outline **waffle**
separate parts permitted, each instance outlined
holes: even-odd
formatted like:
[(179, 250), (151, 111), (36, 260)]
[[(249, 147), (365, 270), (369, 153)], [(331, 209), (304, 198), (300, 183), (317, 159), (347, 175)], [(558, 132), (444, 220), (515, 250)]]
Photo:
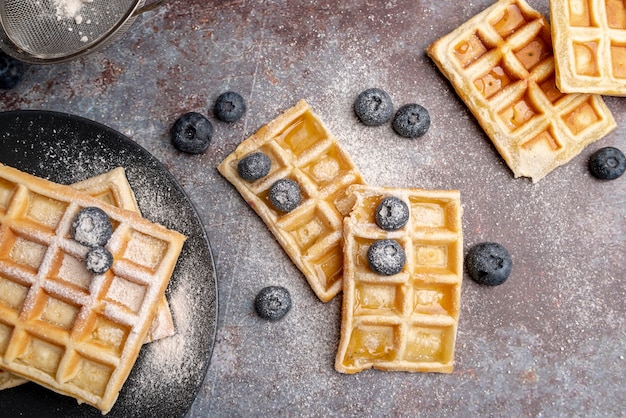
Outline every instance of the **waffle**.
[(6, 371), (0, 370), (0, 390), (8, 389), (14, 387), (21, 385), (29, 381), (25, 379)]
[[(433, 191), (362, 186), (354, 186), (348, 190), (357, 199), (350, 216), (344, 219), (344, 264), (341, 336), (335, 363), (336, 371), (352, 374), (370, 368), (393, 371), (452, 373), (453, 361), (459, 312), (463, 266), (460, 194), (456, 191)], [(370, 246), (379, 239), (394, 239), (401, 245), (406, 255), (406, 262), (401, 272), (390, 276), (379, 275), (369, 267), (367, 253)], [(388, 196), (394, 196), (404, 201), (409, 209), (409, 220), (403, 228), (390, 232), (379, 228), (375, 220), (375, 209), (381, 200)]]
[(91, 195), (110, 205), (116, 206), (134, 212), (141, 213), (133, 191), (128, 181), (123, 167), (118, 167), (112, 170), (76, 183), (72, 184), (71, 187), (83, 192)]
[[(128, 210), (140, 213), (133, 191), (128, 181), (123, 167), (119, 167), (108, 172), (82, 181), (71, 185), (75, 189), (82, 191), (95, 197), (109, 204)], [(159, 305), (157, 313), (153, 321), (146, 339), (146, 343), (151, 342), (174, 335), (176, 331), (167, 299), (164, 294)]]
[[(147, 221), (138, 214), (114, 207), (70, 187), (60, 185), (32, 176), (10, 167), (0, 165), (0, 286), (4, 291), (0, 293), (0, 367), (62, 394), (75, 397), (78, 401), (90, 404), (106, 413), (112, 408), (145, 340), (185, 240), (183, 235)], [(87, 249), (68, 236), (72, 220), (81, 207), (97, 206), (107, 213), (115, 230), (107, 245), (114, 258), (113, 267), (105, 273), (85, 279), (83, 262)]]
[[(336, 139), (313, 112), (305, 101), (301, 100), (295, 106), (261, 128), (254, 134), (245, 140), (219, 165), (218, 170), (237, 190), (262, 219), (292, 260), (304, 275), (316, 295), (324, 302), (331, 300), (340, 290), (343, 264), (342, 231), (343, 217), (349, 212), (350, 204), (346, 201), (345, 191), (351, 184), (364, 184), (363, 177)], [(291, 212), (285, 213), (276, 210), (269, 201), (269, 188), (278, 180), (285, 178), (293, 180), (299, 184), (302, 196), (301, 204)], [(240, 159), (255, 151), (264, 152), (271, 160), (271, 168), (268, 175), (251, 183), (238, 176), (237, 165)]]
[[(95, 197), (107, 203), (121, 208), (139, 213), (139, 209), (133, 192), (129, 184), (122, 166), (108, 172), (71, 185), (75, 189), (82, 191)], [(158, 307), (157, 313), (153, 321), (146, 339), (146, 343), (171, 336), (175, 334), (175, 328), (167, 299), (164, 295)], [(0, 390), (17, 386), (27, 382), (27, 380), (19, 377), (7, 372), (0, 370)], [(84, 273), (88, 274), (85, 270)]]
[(620, 0), (569, 0), (565, 1), (550, 1), (552, 32), (555, 53), (556, 83), (561, 91), (571, 93), (592, 93), (619, 96), (626, 96), (626, 4)]
[(555, 71), (550, 28), (545, 18), (522, 0), (501, 0), (469, 20), (451, 33), (441, 38), (428, 47), (427, 52), (474, 115), (516, 177), (525, 176), (536, 182), (557, 167), (566, 163), (580, 153), (585, 146), (603, 137), (616, 127), (612, 114), (599, 95), (563, 94), (555, 86)]

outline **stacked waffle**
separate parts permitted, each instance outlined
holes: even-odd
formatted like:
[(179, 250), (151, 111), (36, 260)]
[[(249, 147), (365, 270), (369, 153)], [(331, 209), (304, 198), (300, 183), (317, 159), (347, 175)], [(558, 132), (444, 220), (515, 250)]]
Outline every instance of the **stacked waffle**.
[[(218, 167), (223, 176), (230, 181), (265, 223), (289, 256), (302, 272), (319, 299), (326, 302), (343, 289), (343, 316), (341, 341), (335, 368), (340, 372), (353, 373), (372, 367), (388, 370), (451, 372), (459, 310), (462, 273), (462, 238), (459, 195), (458, 191), (427, 191), (414, 189), (376, 188), (365, 185), (363, 177), (340, 144), (306, 102), (300, 101), (239, 145)], [(371, 270), (363, 260), (363, 254), (376, 236), (399, 240), (407, 253), (407, 262), (400, 273), (389, 276), (381, 275)], [(395, 232), (386, 232), (373, 226), (374, 210), (383, 197), (395, 197), (405, 202), (410, 211), (410, 223)], [(295, 180), (301, 189), (302, 200), (296, 208), (287, 213), (274, 207), (268, 195), (273, 184), (284, 178)], [(238, 170), (238, 163), (253, 153), (263, 153), (269, 157), (271, 167), (267, 175), (252, 181), (242, 178)]]
[[(564, 25), (556, 24), (552, 30), (556, 41), (554, 52), (550, 27), (545, 18), (522, 0), (501, 0), (469, 20), (454, 31), (433, 43), (427, 52), (477, 119), (516, 177), (522, 176), (531, 177), (535, 183), (555, 168), (566, 163), (580, 153), (585, 146), (603, 137), (617, 126), (601, 96), (575, 93), (566, 94), (556, 87), (563, 85), (564, 71), (555, 71), (555, 55), (559, 64), (567, 54), (557, 48), (564, 45), (559, 39)], [(551, 1), (553, 10), (567, 4), (586, 3), (587, 0), (572, 0), (568, 2)]]
[[(60, 393), (92, 405), (106, 413), (112, 408), (144, 342), (170, 335), (174, 330), (164, 293), (185, 240), (184, 236), (141, 217), (123, 172), (118, 170), (101, 177), (77, 184), (74, 188), (53, 183), (6, 166), (0, 167), (0, 368)], [(88, 249), (73, 239), (70, 232), (72, 222), (76, 214), (85, 207), (97, 207), (106, 213), (113, 227), (113, 233), (106, 246), (114, 260), (110, 269), (102, 274), (88, 273), (84, 261)], [(5, 373), (2, 378), (7, 385), (21, 382)]]

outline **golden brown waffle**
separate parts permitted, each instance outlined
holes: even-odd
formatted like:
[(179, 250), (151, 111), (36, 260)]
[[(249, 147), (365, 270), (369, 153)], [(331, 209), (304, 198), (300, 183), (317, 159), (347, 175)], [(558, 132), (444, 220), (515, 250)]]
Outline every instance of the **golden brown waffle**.
[(601, 138), (616, 127), (612, 114), (599, 95), (563, 94), (555, 87), (555, 73), (550, 28), (545, 18), (522, 0), (501, 0), (472, 18), (455, 30), (430, 45), (427, 52), (474, 115), (516, 177), (525, 176), (536, 182), (555, 168), (570, 161), (587, 145)]
[[(160, 225), (149, 222), (136, 213), (119, 209), (67, 186), (62, 186), (0, 164), (0, 285), (4, 290), (0, 295), (0, 367), (58, 392), (94, 406), (105, 413), (111, 409), (131, 369), (144, 342), (181, 250), (185, 237)], [(70, 237), (69, 230), (75, 214), (83, 207), (97, 206), (107, 213), (115, 230), (106, 246), (114, 257), (113, 267), (105, 273), (83, 280), (84, 275), (74, 273), (85, 269), (82, 260), (88, 250)]]
[[(82, 191), (95, 197), (111, 205), (135, 212), (140, 213), (134, 193), (128, 181), (123, 167), (119, 167), (108, 172), (82, 181), (71, 185), (75, 189)], [(171, 336), (175, 334), (175, 328), (172, 316), (167, 299), (164, 294), (161, 300), (158, 310), (146, 339), (147, 343)]]
[(556, 84), (562, 92), (575, 93), (592, 93), (619, 96), (626, 96), (626, 3), (621, 0), (566, 0), (562, 1), (550, 1), (550, 11), (556, 70)]
[[(353, 186), (348, 191), (357, 199), (352, 212), (344, 221), (344, 251), (345, 255), (341, 336), (335, 364), (336, 371), (353, 374), (370, 368), (395, 371), (452, 373), (453, 361), (460, 306), (460, 299), (463, 270), (463, 252), (460, 197), (459, 191), (438, 191), (360, 186)], [(406, 255), (406, 262), (401, 272), (390, 277), (375, 273), (368, 264), (367, 251), (374, 242), (382, 239), (394, 239), (400, 244)], [(393, 195), (406, 203), (410, 214), (407, 224), (397, 231), (385, 231), (376, 224), (375, 211), (381, 199)]]
[(74, 188), (97, 198), (108, 204), (134, 212), (140, 213), (136, 198), (127, 178), (123, 167), (118, 167), (100, 175), (89, 178), (71, 185)]
[[(82, 191), (95, 197), (107, 203), (121, 208), (139, 213), (139, 209), (132, 189), (129, 184), (123, 167), (119, 167), (108, 172), (71, 185), (75, 189)], [(175, 328), (167, 299), (164, 295), (163, 297), (146, 339), (147, 343), (171, 336), (175, 334)], [(0, 390), (17, 386), (27, 382), (27, 380), (6, 372), (0, 370)], [(83, 273), (87, 276), (91, 275), (85, 269)], [(86, 281), (89, 280), (89, 276), (80, 280)]]
[[(292, 260), (305, 276), (316, 295), (323, 301), (330, 301), (341, 289), (341, 283), (343, 259), (342, 244), (342, 222), (349, 209), (344, 193), (348, 185), (365, 183), (362, 176), (348, 155), (318, 117), (314, 114), (305, 101), (301, 100), (295, 106), (261, 128), (253, 135), (242, 142), (218, 167), (220, 172), (237, 190), (262, 219)], [(295, 180), (299, 185), (302, 196), (301, 204), (291, 212), (285, 213), (275, 210), (268, 197), (270, 187), (278, 180), (284, 178)], [(238, 162), (244, 157), (256, 151), (264, 152), (270, 159), (272, 164), (268, 175), (256, 181), (249, 182), (239, 177), (237, 169)]]

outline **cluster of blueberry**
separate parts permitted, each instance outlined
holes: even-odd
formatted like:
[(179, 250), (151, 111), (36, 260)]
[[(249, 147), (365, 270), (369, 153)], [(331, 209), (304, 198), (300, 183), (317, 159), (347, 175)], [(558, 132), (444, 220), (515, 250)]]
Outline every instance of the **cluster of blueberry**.
[(95, 274), (102, 274), (110, 268), (113, 262), (113, 256), (104, 246), (108, 242), (112, 235), (112, 225), (106, 213), (98, 207), (85, 207), (79, 211), (73, 219), (70, 232), (73, 239), (89, 248), (85, 260), (87, 270)]
[[(388, 93), (381, 89), (377, 88), (370, 88), (359, 94), (354, 104), (354, 111), (361, 122), (368, 126), (379, 126), (387, 122), (391, 119), (393, 112), (393, 103), (391, 98)], [(403, 105), (398, 109), (393, 118), (392, 125), (395, 132), (402, 137), (411, 138), (418, 138), (424, 135), (428, 130), (430, 126), (430, 116), (427, 110), (418, 104), (413, 103)]]
[[(291, 307), (291, 300), (289, 292), (286, 288), (279, 286), (269, 286), (264, 288), (256, 295), (254, 307), (257, 313), (260, 317), (271, 321), (275, 321), (280, 319), (285, 316)], [(276, 209), (282, 212), (290, 212), (300, 205), (301, 199), (300, 189), (297, 183), (293, 180), (284, 178), (276, 181), (271, 187), (269, 193), (269, 200)], [(254, 181), (262, 178), (268, 175), (271, 167), (271, 160), (267, 155), (261, 152), (255, 152), (246, 156), (239, 161), (237, 167), (238, 175), (243, 179), (247, 181)]]
[(0, 89), (10, 89), (16, 86), (21, 81), (25, 74), (26, 70), (26, 65), (22, 62), (10, 56), (3, 52), (0, 52)]
[[(204, 152), (208, 147), (212, 138), (214, 128), (210, 121), (200, 113), (194, 112), (188, 112), (177, 119), (170, 131), (172, 143), (177, 150), (192, 154), (199, 154)], [(274, 322), (284, 317), (291, 308), (291, 300), (289, 292), (286, 288), (279, 286), (269, 286), (262, 289), (256, 296), (254, 305), (257, 313), (260, 317)], [(301, 194), (299, 185), (293, 180), (285, 178), (277, 181), (271, 186), (269, 193), (269, 200), (276, 209), (282, 212), (290, 212), (301, 204)], [(233, 123), (240, 119), (246, 111), (246, 104), (242, 96), (235, 92), (229, 91), (220, 95), (216, 100), (213, 111), (214, 115), (218, 120), (229, 123)], [(243, 179), (250, 182), (263, 178), (269, 174), (271, 167), (271, 160), (267, 155), (261, 152), (254, 152), (240, 160), (237, 167), (238, 175)]]
[[(170, 131), (171, 141), (175, 148), (183, 152), (194, 154), (201, 154), (207, 149), (211, 141), (214, 129), (212, 123), (202, 114), (195, 112), (188, 112), (179, 117), (172, 126)], [(227, 91), (219, 96), (215, 102), (213, 111), (214, 115), (218, 120), (229, 123), (233, 123), (239, 120), (246, 112), (246, 103), (241, 95), (232, 91)]]
[[(466, 258), (466, 268), (471, 277), (480, 284), (493, 286), (502, 284), (508, 279), (512, 268), (512, 260), (508, 252), (500, 243), (486, 242), (475, 245), (469, 252)], [(368, 249), (367, 256), (369, 266), (376, 273), (389, 276), (399, 273), (404, 267), (406, 260), (406, 255), (401, 245), (393, 239), (382, 239), (374, 242)], [(409, 218), (409, 209), (403, 201), (395, 197), (386, 197), (378, 205), (375, 212), (376, 224), (385, 231), (395, 231), (405, 226)]]
[[(382, 275), (389, 276), (397, 274), (403, 269), (406, 262), (406, 255), (402, 247), (396, 240), (390, 239), (378, 240), (371, 244), (367, 252), (368, 263), (371, 269), (375, 272)], [(386, 231), (395, 231), (405, 226), (409, 219), (409, 210), (405, 202), (395, 196), (390, 196), (381, 200), (376, 209), (375, 214), (376, 224), (382, 229)]]
[[(269, 191), (269, 200), (276, 209), (282, 212), (290, 212), (299, 206), (301, 202), (301, 194), (299, 186), (294, 180), (284, 178), (276, 181), (271, 187)], [(239, 176), (246, 181), (254, 181), (266, 176), (269, 172), (271, 167), (271, 162), (268, 156), (261, 152), (255, 152), (248, 155), (239, 161), (237, 168)]]

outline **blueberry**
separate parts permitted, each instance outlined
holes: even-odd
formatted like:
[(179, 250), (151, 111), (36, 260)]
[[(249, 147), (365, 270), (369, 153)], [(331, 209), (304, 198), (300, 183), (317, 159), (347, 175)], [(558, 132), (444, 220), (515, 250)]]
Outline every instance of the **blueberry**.
[(377, 225), (381, 228), (388, 231), (395, 231), (405, 226), (409, 218), (409, 209), (405, 202), (398, 198), (393, 196), (383, 198), (376, 209), (375, 216)]
[(237, 168), (239, 176), (245, 180), (252, 181), (265, 177), (269, 173), (271, 166), (271, 160), (267, 155), (261, 152), (255, 152), (248, 155), (239, 161)]
[(428, 131), (430, 124), (430, 117), (428, 111), (422, 106), (413, 103), (402, 106), (397, 112), (392, 123), (393, 129), (401, 136), (408, 138), (417, 138), (423, 136)]
[(492, 242), (485, 242), (476, 245), (470, 249), (466, 257), (465, 263), (469, 274), (472, 279), (481, 284), (491, 286), (499, 285), (505, 282), (508, 278), (512, 269), (512, 260), (507, 250), (501, 244)]
[(367, 252), (368, 263), (371, 269), (376, 273), (388, 276), (394, 275), (402, 271), (406, 261), (406, 256), (404, 250), (397, 241), (389, 239), (375, 241), (370, 247)]
[(269, 197), (270, 201), (275, 208), (283, 212), (289, 212), (298, 207), (301, 201), (301, 193), (297, 182), (290, 179), (280, 179), (271, 186), (269, 193)]
[(26, 70), (26, 65), (22, 62), (0, 51), (0, 89), (10, 89), (16, 86), (21, 81), (25, 74)]
[(106, 248), (102, 247), (92, 247), (87, 253), (85, 261), (87, 270), (95, 274), (102, 274), (106, 272), (112, 266), (113, 260), (113, 256)]
[(254, 306), (257, 313), (261, 318), (272, 321), (276, 321), (284, 317), (291, 308), (291, 300), (289, 292), (286, 288), (279, 286), (269, 286), (262, 289), (255, 298)]
[(171, 140), (175, 148), (183, 152), (194, 154), (199, 154), (204, 152), (208, 147), (213, 135), (213, 127), (211, 123), (207, 118), (200, 114), (195, 112), (188, 112), (177, 119), (170, 130)]
[(603, 180), (612, 180), (621, 176), (626, 170), (626, 158), (622, 152), (618, 149), (613, 147), (605, 147), (599, 149), (590, 156), (589, 163), (589, 169), (592, 175), (597, 178)]
[(71, 227), (71, 236), (81, 244), (90, 247), (102, 246), (106, 244), (112, 235), (112, 225), (107, 215), (103, 210), (96, 207), (85, 207), (79, 211), (73, 220)]
[(390, 120), (393, 112), (393, 103), (388, 93), (381, 89), (377, 88), (371, 88), (360, 93), (354, 104), (354, 111), (363, 124), (370, 126), (379, 126)]
[(220, 95), (215, 102), (214, 110), (214, 114), (216, 118), (224, 122), (233, 123), (240, 119), (246, 111), (246, 104), (242, 96), (235, 92), (229, 91)]

